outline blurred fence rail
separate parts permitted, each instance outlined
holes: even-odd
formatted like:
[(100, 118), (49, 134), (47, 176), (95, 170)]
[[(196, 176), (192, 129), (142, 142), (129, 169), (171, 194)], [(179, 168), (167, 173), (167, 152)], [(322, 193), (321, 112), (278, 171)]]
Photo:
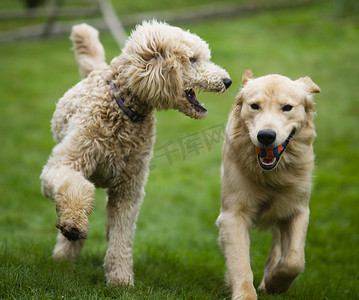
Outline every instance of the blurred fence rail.
[[(0, 20), (33, 19), (44, 19), (45, 23), (18, 28), (7, 32), (0, 32), (0, 42), (9, 42), (24, 39), (50, 36), (67, 35), (71, 30), (72, 26), (82, 22), (86, 22), (101, 31), (105, 31), (110, 29), (120, 47), (123, 47), (123, 37), (125, 34), (123, 28), (130, 28), (144, 20), (156, 19), (177, 24), (185, 24), (197, 22), (210, 19), (216, 19), (232, 17), (244, 16), (261, 12), (295, 8), (313, 4), (311, 0), (282, 1), (270, 2), (259, 4), (212, 4), (200, 6), (195, 9), (177, 9), (174, 11), (164, 11), (144, 13), (122, 16), (120, 20), (116, 18), (116, 14), (111, 5), (110, 1), (104, 0), (98, 0), (98, 6), (93, 2), (88, 6), (80, 6), (62, 7), (63, 0), (58, 0), (54, 2), (52, 7), (33, 9), (14, 9), (0, 10)], [(122, 32), (122, 37), (116, 37), (116, 29)], [(65, 17), (77, 18), (71, 21), (63, 21)]]
[[(0, 20), (11, 20), (26, 19), (30, 20), (31, 19), (48, 18), (52, 10), (48, 7), (39, 7), (41, 8), (7, 9), (0, 10)], [(88, 17), (98, 15), (100, 11), (99, 7), (95, 6), (90, 7), (80, 6), (73, 6), (69, 7), (62, 7), (58, 15), (59, 18), (78, 17)]]

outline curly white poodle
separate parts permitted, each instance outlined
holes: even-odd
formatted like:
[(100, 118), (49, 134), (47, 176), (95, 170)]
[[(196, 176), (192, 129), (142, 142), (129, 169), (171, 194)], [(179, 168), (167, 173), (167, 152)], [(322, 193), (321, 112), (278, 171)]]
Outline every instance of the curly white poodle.
[(107, 227), (108, 247), (104, 264), (107, 282), (114, 285), (133, 284), (134, 277), (133, 272), (132, 245), (137, 215), (145, 193), (144, 188), (149, 171), (148, 167), (155, 140), (155, 110), (175, 109), (192, 118), (199, 119), (207, 116), (207, 111), (198, 101), (194, 90), (200, 90), (221, 93), (225, 92), (231, 83), (228, 73), (210, 61), (210, 51), (206, 42), (196, 35), (165, 23), (150, 21), (137, 26), (128, 40), (121, 54), (113, 59), (110, 65), (105, 64), (103, 47), (98, 38), (98, 31), (86, 24), (74, 26), (71, 37), (74, 44), (81, 75), (88, 76), (72, 88), (59, 100), (52, 121), (52, 128), (56, 145), (41, 175), (43, 195), (54, 201), (59, 219), (56, 225), (60, 231), (53, 255), (54, 258), (75, 258), (80, 252), (88, 233), (88, 216), (92, 210), (95, 187), (107, 188)]

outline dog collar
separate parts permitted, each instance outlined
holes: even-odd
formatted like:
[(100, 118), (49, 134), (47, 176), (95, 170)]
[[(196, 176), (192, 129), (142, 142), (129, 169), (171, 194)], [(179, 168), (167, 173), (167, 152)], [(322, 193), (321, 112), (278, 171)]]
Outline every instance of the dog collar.
[(146, 115), (139, 114), (139, 113), (135, 111), (130, 107), (125, 105), (125, 100), (124, 98), (120, 96), (116, 96), (117, 92), (118, 94), (118, 89), (114, 82), (112, 81), (107, 81), (107, 84), (110, 86), (113, 98), (124, 113), (129, 117), (132, 122), (139, 122), (143, 121), (146, 116)]

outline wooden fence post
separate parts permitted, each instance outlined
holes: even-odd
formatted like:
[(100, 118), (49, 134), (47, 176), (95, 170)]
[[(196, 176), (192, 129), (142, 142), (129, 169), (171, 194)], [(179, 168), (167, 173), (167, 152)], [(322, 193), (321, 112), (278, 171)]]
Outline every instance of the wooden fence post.
[(124, 47), (127, 36), (122, 24), (116, 15), (114, 9), (109, 0), (98, 0), (105, 22), (110, 30), (120, 48)]

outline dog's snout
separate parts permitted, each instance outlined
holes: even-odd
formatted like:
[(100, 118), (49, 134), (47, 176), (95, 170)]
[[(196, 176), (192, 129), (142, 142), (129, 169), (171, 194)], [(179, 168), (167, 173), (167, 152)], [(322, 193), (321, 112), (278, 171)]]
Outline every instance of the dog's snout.
[(227, 90), (231, 85), (232, 83), (232, 80), (229, 78), (225, 78), (224, 80), (223, 78), (223, 82)]
[(267, 146), (274, 142), (276, 138), (276, 133), (275, 131), (271, 129), (266, 129), (268, 130), (260, 130), (257, 135), (257, 138), (259, 142), (266, 146)]

